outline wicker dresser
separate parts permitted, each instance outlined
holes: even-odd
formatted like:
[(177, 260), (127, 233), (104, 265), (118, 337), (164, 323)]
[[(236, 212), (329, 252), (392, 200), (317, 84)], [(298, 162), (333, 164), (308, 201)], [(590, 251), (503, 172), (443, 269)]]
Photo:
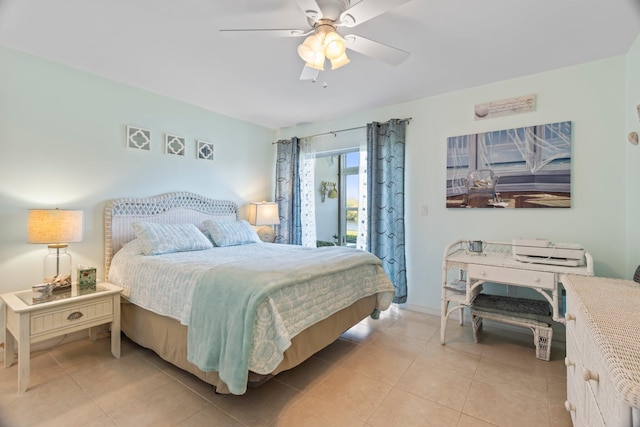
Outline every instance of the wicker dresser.
[(627, 426), (640, 427), (640, 360), (640, 283), (624, 280), (596, 277), (574, 276), (562, 276), (562, 282), (567, 292), (566, 309), (566, 337), (567, 355), (565, 362), (567, 369), (567, 400), (564, 407), (570, 412), (575, 427), (584, 427), (608, 426), (623, 427)]

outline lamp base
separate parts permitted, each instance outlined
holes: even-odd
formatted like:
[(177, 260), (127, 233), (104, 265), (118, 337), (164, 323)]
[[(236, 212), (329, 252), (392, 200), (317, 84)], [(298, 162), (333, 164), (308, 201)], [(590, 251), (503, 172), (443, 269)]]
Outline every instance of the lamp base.
[(44, 283), (51, 283), (55, 286), (71, 285), (71, 273), (72, 257), (67, 251), (67, 244), (53, 244), (48, 246), (49, 251), (44, 260)]
[(274, 230), (269, 226), (263, 226), (256, 231), (259, 237), (262, 242), (271, 243), (275, 241), (276, 236)]

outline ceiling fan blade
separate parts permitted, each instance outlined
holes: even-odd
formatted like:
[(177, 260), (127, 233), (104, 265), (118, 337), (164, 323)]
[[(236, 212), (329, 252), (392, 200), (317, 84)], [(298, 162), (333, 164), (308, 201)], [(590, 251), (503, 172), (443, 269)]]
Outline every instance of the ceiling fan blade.
[(363, 0), (343, 12), (340, 16), (341, 25), (348, 27), (353, 27), (382, 14), (411, 0)]
[(315, 22), (322, 19), (323, 15), (321, 10), (319, 6), (315, 0), (296, 0), (299, 6), (304, 12), (306, 16)]
[(319, 70), (309, 67), (305, 65), (302, 71), (300, 76), (300, 80), (316, 80), (319, 74)]
[(295, 29), (221, 29), (220, 31), (223, 35), (234, 38), (262, 36), (273, 37), (301, 37), (311, 32), (307, 31)]
[(400, 49), (384, 44), (359, 36), (350, 34), (344, 36), (347, 48), (373, 58), (387, 63), (391, 65), (398, 65), (405, 61), (410, 55), (410, 53)]

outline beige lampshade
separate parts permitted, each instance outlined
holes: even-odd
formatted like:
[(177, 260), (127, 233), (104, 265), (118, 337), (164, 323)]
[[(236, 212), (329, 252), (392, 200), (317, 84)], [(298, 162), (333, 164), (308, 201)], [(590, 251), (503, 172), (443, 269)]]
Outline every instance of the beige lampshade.
[(280, 223), (279, 219), (278, 206), (277, 202), (259, 202), (257, 203), (250, 203), (248, 211), (248, 222), (252, 225), (256, 226), (273, 225)]
[(82, 241), (83, 233), (83, 212), (79, 210), (49, 209), (30, 209), (28, 215), (28, 243), (56, 245)]

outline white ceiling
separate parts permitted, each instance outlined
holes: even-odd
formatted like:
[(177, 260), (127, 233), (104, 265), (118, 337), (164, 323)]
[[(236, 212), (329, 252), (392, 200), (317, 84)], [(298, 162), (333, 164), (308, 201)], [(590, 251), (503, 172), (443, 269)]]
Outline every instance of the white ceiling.
[(196, 105), (228, 116), (276, 129), (301, 123), (332, 119), (353, 112), (376, 108), (461, 89), (619, 55), (626, 53), (640, 32), (640, 0), (413, 0), (348, 31), (412, 52), (407, 62), (395, 67), (349, 51), (351, 63), (338, 70), (322, 72), (317, 83), (299, 80), (303, 64), (295, 52), (301, 38), (255, 38), (233, 39), (221, 35), (219, 29), (240, 28), (308, 28), (307, 19), (294, 0), (0, 0), (0, 44)]

